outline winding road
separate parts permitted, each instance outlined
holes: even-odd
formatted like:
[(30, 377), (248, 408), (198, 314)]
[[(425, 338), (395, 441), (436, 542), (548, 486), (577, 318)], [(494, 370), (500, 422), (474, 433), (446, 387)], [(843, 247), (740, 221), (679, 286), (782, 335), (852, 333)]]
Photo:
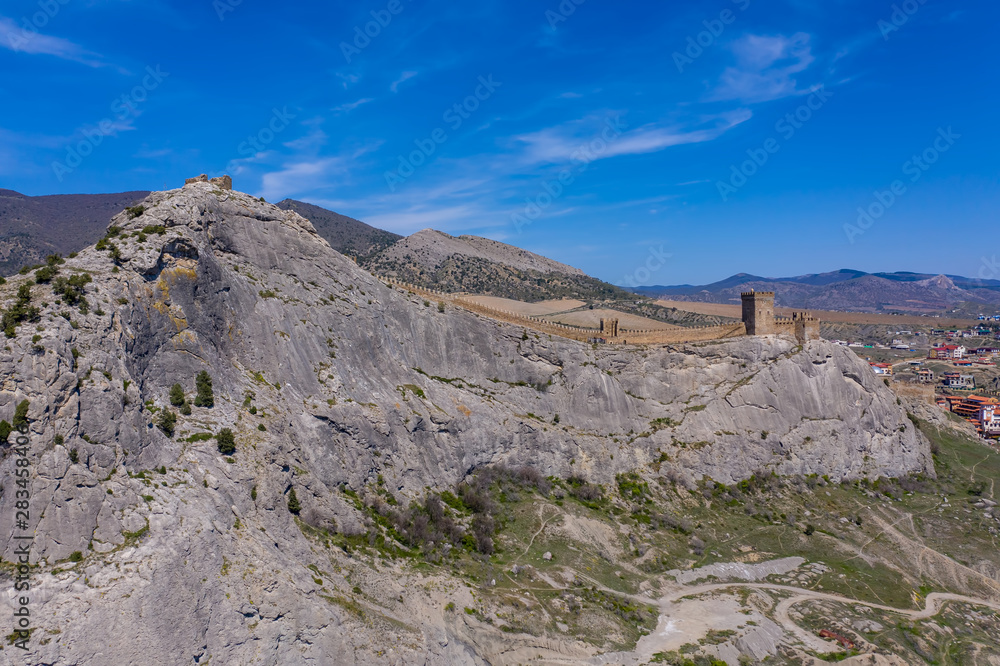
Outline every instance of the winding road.
[[(804, 601), (829, 601), (851, 605), (858, 605), (898, 614), (914, 621), (928, 619), (938, 614), (946, 602), (958, 602), (981, 606), (1000, 612), (1000, 602), (949, 593), (931, 593), (926, 598), (924, 608), (917, 610), (901, 609), (877, 603), (857, 600), (834, 594), (769, 583), (731, 582), (678, 587), (659, 599), (654, 599), (633, 595), (623, 595), (619, 592), (599, 586), (607, 592), (659, 607), (661, 615), (660, 619), (670, 621), (672, 612), (677, 612), (673, 605), (682, 598), (739, 588), (790, 593), (794, 595), (779, 602), (774, 613), (774, 619), (784, 630), (792, 634), (809, 649), (820, 653), (832, 651), (831, 644), (799, 626), (789, 616), (790, 608)], [(599, 655), (588, 661), (593, 664), (635, 664), (646, 663), (655, 653), (667, 650), (666, 641), (660, 644), (657, 640), (659, 634), (655, 633), (643, 638), (634, 652)]]

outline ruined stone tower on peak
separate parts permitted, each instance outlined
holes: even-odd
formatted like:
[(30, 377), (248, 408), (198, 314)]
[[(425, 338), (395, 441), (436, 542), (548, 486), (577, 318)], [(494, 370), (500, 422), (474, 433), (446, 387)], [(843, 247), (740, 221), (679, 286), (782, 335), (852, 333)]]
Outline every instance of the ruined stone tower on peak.
[(185, 180), (185, 185), (187, 185), (199, 182), (206, 182), (214, 185), (223, 190), (232, 190), (232, 181), (231, 177), (227, 175), (216, 177), (210, 179), (205, 173), (201, 175), (193, 178), (189, 178)]

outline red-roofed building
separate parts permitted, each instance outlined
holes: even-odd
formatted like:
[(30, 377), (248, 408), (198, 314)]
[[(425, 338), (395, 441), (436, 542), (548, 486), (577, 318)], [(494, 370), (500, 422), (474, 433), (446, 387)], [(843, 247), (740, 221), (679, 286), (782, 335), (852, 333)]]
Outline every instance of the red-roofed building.
[(971, 395), (955, 400), (953, 396), (948, 398), (951, 409), (954, 413), (966, 419), (975, 426), (980, 435), (987, 437), (1000, 436), (1000, 398)]
[(944, 345), (938, 347), (932, 348), (929, 353), (928, 358), (937, 359), (959, 359), (963, 358), (966, 352), (966, 348), (964, 346), (952, 345)]

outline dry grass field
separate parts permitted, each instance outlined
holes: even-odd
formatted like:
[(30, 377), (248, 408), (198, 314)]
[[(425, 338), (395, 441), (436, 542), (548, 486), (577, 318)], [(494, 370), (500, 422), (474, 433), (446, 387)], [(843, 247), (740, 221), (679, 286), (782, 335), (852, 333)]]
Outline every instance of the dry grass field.
[(664, 330), (680, 328), (675, 325), (653, 319), (609, 309), (588, 309), (583, 301), (567, 299), (553, 300), (531, 303), (496, 297), (476, 295), (477, 296), (462, 296), (462, 300), (523, 315), (543, 318), (551, 322), (586, 328), (599, 328), (601, 318), (618, 318), (620, 328), (636, 330)]
[(568, 299), (550, 300), (534, 303), (530, 303), (498, 297), (478, 295), (463, 296), (462, 300), (476, 303), (480, 305), (504, 310), (526, 316), (543, 316), (576, 309), (586, 305), (583, 301)]
[(551, 321), (568, 325), (589, 328), (599, 328), (601, 318), (618, 318), (620, 328), (636, 330), (668, 330), (677, 329), (681, 327), (652, 319), (609, 309), (595, 309), (591, 310), (587, 309), (548, 316), (544, 318)]

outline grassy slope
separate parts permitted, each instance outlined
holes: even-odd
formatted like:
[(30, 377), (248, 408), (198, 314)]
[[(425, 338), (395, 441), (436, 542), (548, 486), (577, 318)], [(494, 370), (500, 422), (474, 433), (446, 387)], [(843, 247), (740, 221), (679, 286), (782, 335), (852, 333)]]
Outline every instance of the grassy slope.
[[(620, 478), (617, 487), (605, 487), (600, 499), (577, 498), (579, 481), (553, 480), (551, 491), (504, 478), (489, 485), (498, 527), (493, 555), (479, 554), (470, 539), (447, 554), (436, 546), (405, 547), (406, 535), (369, 509), (381, 526), (367, 536), (322, 535), (330, 543), (351, 549), (354, 556), (378, 568), (379, 557), (402, 559), (410, 568), (462, 581), (476, 589), (476, 604), (453, 609), (508, 633), (575, 637), (603, 652), (630, 648), (656, 625), (657, 609), (630, 597), (642, 589), (653, 598), (668, 570), (703, 566), (714, 562), (753, 561), (796, 555), (829, 568), (799, 581), (772, 575), (769, 582), (793, 585), (901, 608), (922, 608), (924, 595), (934, 590), (1000, 599), (1000, 583), (996, 582), (998, 522), (970, 504), (993, 496), (995, 480), (1000, 476), (1000, 455), (981, 444), (922, 425), (936, 451), (938, 479), (882, 480), (874, 484), (832, 485), (821, 479), (769, 479), (728, 489), (708, 481), (693, 492), (669, 483), (669, 460), (658, 463), (633, 478)], [(906, 623), (901, 616), (873, 611), (858, 617), (853, 607), (831, 602), (809, 602), (796, 605), (801, 625), (815, 632), (847, 616), (877, 619), (885, 629), (861, 638), (914, 662), (961, 663), (973, 652), (1000, 641), (1000, 621), (953, 603), (931, 621)], [(446, 512), (468, 527), (476, 514), (457, 499)], [(370, 488), (369, 495), (391, 498), (385, 489)], [(849, 627), (835, 626), (857, 639)]]

